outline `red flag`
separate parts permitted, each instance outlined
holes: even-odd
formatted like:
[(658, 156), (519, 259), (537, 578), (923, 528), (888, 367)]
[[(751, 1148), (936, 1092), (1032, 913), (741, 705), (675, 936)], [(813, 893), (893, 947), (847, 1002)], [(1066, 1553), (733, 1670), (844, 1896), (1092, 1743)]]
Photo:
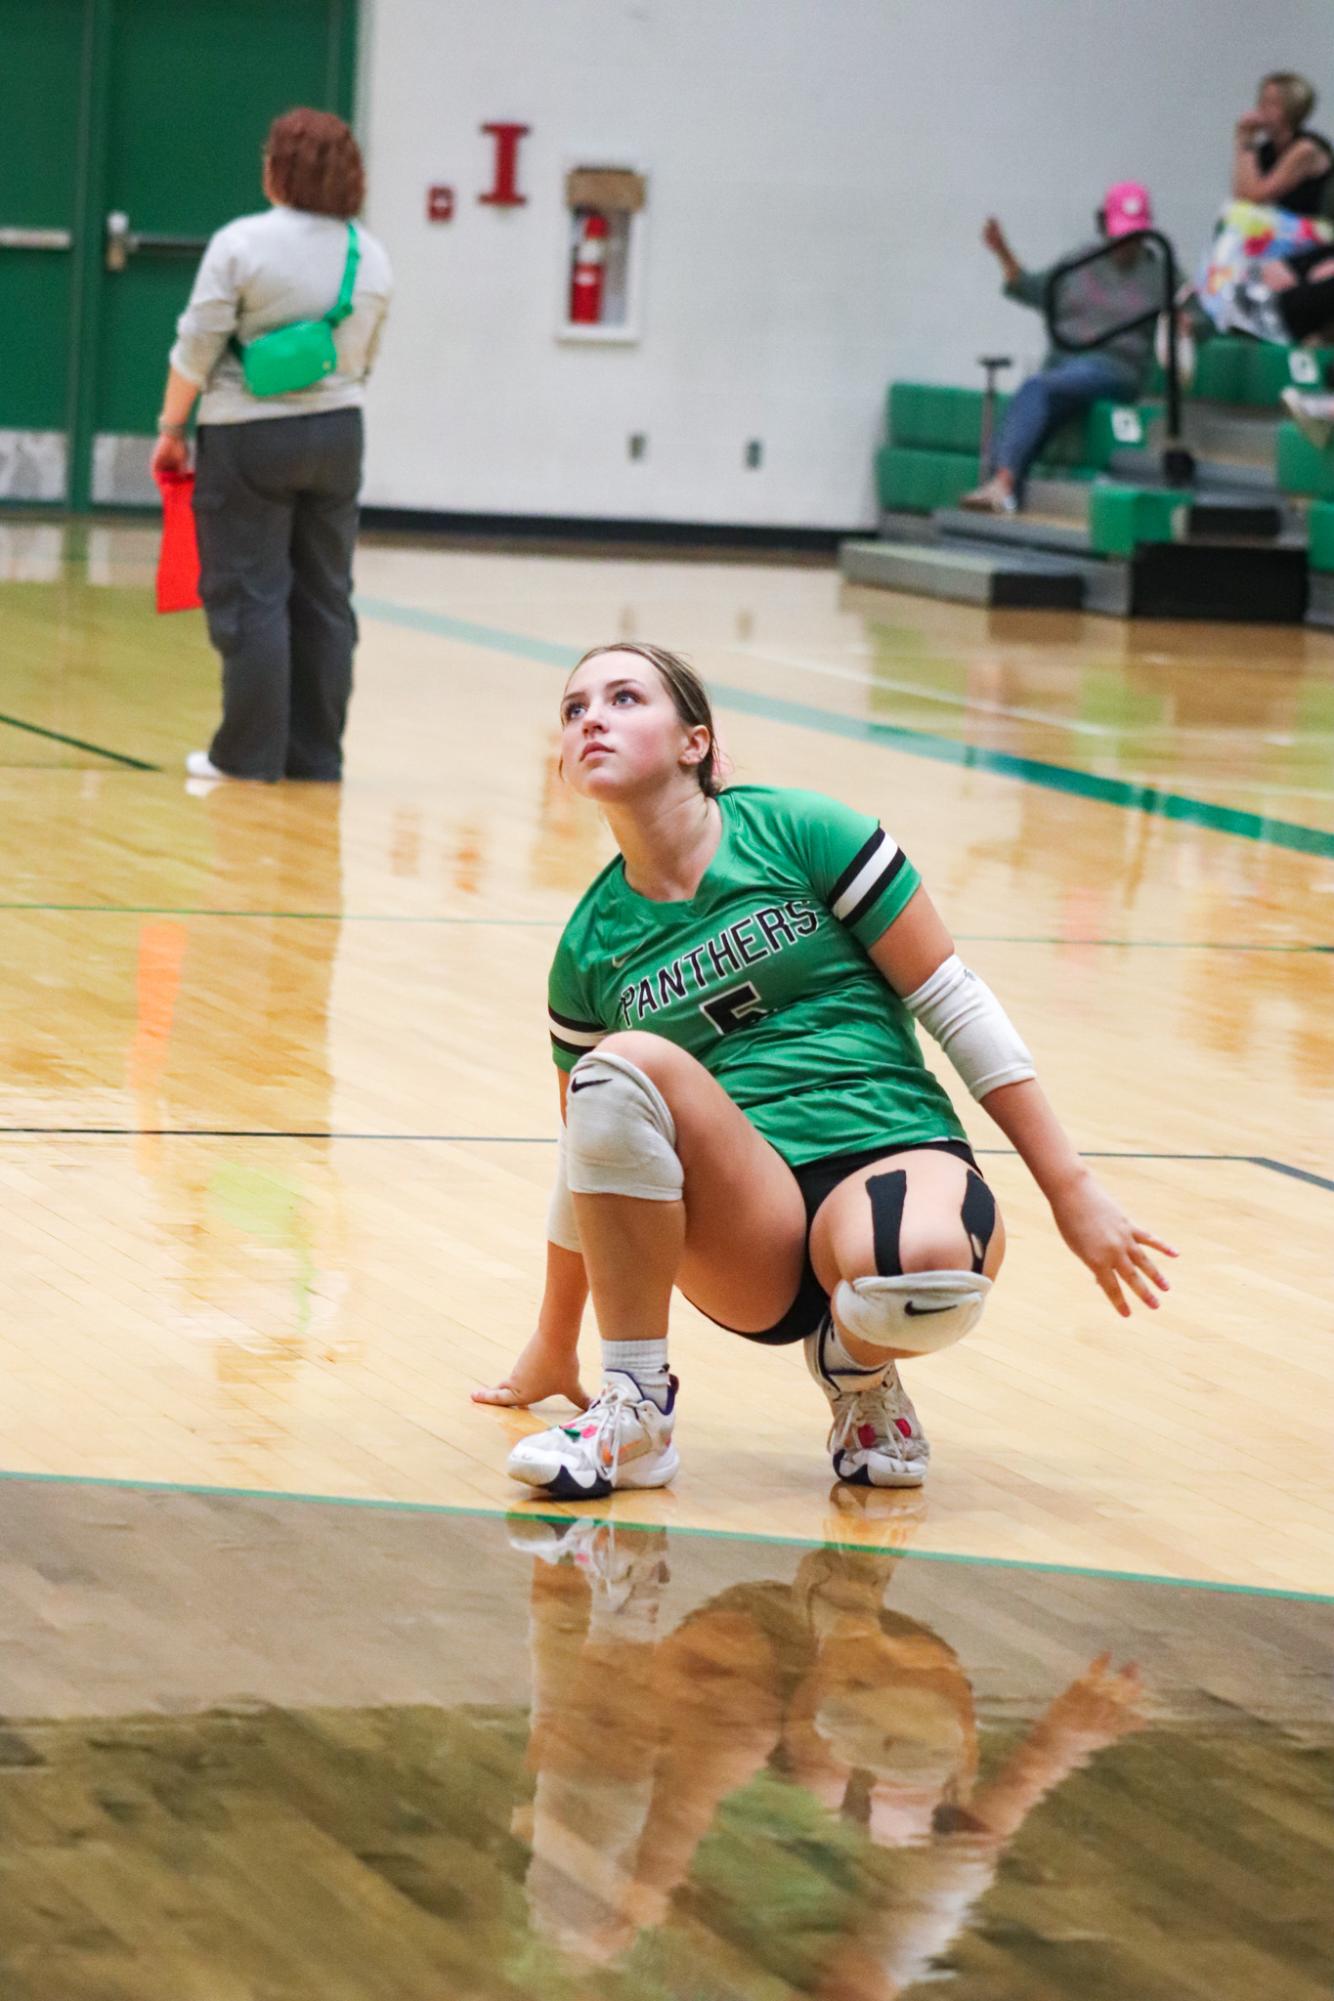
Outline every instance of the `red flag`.
[(156, 604), (159, 614), (200, 608), (201, 604), (198, 588), (200, 568), (193, 508), (194, 472), (158, 471), (155, 476), (163, 500), (163, 527), (156, 582)]

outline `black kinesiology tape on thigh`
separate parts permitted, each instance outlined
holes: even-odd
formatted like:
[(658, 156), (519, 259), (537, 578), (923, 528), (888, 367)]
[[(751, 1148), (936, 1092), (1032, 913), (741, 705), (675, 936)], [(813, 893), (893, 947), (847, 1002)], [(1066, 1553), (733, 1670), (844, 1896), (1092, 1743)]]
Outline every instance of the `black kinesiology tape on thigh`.
[(872, 1176), (866, 1185), (873, 1220), (873, 1257), (877, 1273), (884, 1277), (901, 1276), (900, 1236), (907, 1184), (906, 1171), (899, 1169)]
[(973, 1254), (972, 1271), (981, 1274), (986, 1251), (996, 1226), (997, 1214), (995, 1199), (988, 1185), (976, 1172), (968, 1170), (965, 1191), (961, 1208), (961, 1221)]

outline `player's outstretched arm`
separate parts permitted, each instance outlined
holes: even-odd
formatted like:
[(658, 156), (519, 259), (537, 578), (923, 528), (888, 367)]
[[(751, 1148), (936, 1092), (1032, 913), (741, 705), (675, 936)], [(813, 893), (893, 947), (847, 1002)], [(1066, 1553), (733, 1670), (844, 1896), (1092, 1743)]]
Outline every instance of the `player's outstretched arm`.
[(1085, 1263), (1116, 1310), (1125, 1317), (1130, 1311), (1123, 1286), (1152, 1309), (1158, 1306), (1157, 1292), (1170, 1289), (1150, 1252), (1176, 1257), (1174, 1249), (1130, 1220), (1074, 1150), (1036, 1079), (1031, 1057), (990, 989), (958, 961), (949, 933), (924, 890), (919, 888), (900, 915), (870, 950), (872, 962), (943, 1049), (969, 1089), (1015, 1147), (1051, 1205), (1056, 1224), (1068, 1246)]
[[(589, 1289), (583, 1258), (578, 1251), (548, 1238), (545, 1285), (536, 1328), (508, 1375), (496, 1384), (474, 1390), (473, 1402), (523, 1408), (551, 1396), (565, 1396), (581, 1410), (591, 1401), (578, 1378), (578, 1340)], [(564, 1073), (560, 1074), (561, 1111), (563, 1119), (567, 1082)]]
[(999, 1087), (981, 1100), (984, 1108), (1013, 1144), (1049, 1202), (1058, 1228), (1069, 1249), (1087, 1266), (1118, 1313), (1128, 1318), (1131, 1308), (1121, 1287), (1127, 1288), (1152, 1310), (1160, 1304), (1156, 1293), (1170, 1290), (1168, 1281), (1150, 1254), (1155, 1251), (1174, 1258), (1176, 1250), (1131, 1220), (1076, 1153), (1035, 1078)]

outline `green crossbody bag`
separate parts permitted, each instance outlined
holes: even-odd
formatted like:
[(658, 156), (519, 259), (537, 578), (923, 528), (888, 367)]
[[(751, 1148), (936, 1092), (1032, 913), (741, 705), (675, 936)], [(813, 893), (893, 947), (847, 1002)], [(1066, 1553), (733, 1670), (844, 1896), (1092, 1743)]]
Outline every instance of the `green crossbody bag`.
[(268, 397), (305, 390), (336, 370), (338, 363), (333, 331), (352, 311), (352, 299), (360, 253), (356, 227), (348, 222), (349, 243), (339, 294), (334, 306), (322, 318), (291, 323), (259, 336), (239, 349), (246, 388), (256, 397)]

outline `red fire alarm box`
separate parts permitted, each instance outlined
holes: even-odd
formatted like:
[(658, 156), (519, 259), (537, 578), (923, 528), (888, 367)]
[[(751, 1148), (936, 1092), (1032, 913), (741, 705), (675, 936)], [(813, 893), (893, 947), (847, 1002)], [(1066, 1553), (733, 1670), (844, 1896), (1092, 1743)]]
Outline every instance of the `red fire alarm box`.
[(440, 185), (430, 185), (427, 192), (427, 219), (432, 222), (447, 222), (453, 219), (455, 209), (455, 192), (452, 186)]

